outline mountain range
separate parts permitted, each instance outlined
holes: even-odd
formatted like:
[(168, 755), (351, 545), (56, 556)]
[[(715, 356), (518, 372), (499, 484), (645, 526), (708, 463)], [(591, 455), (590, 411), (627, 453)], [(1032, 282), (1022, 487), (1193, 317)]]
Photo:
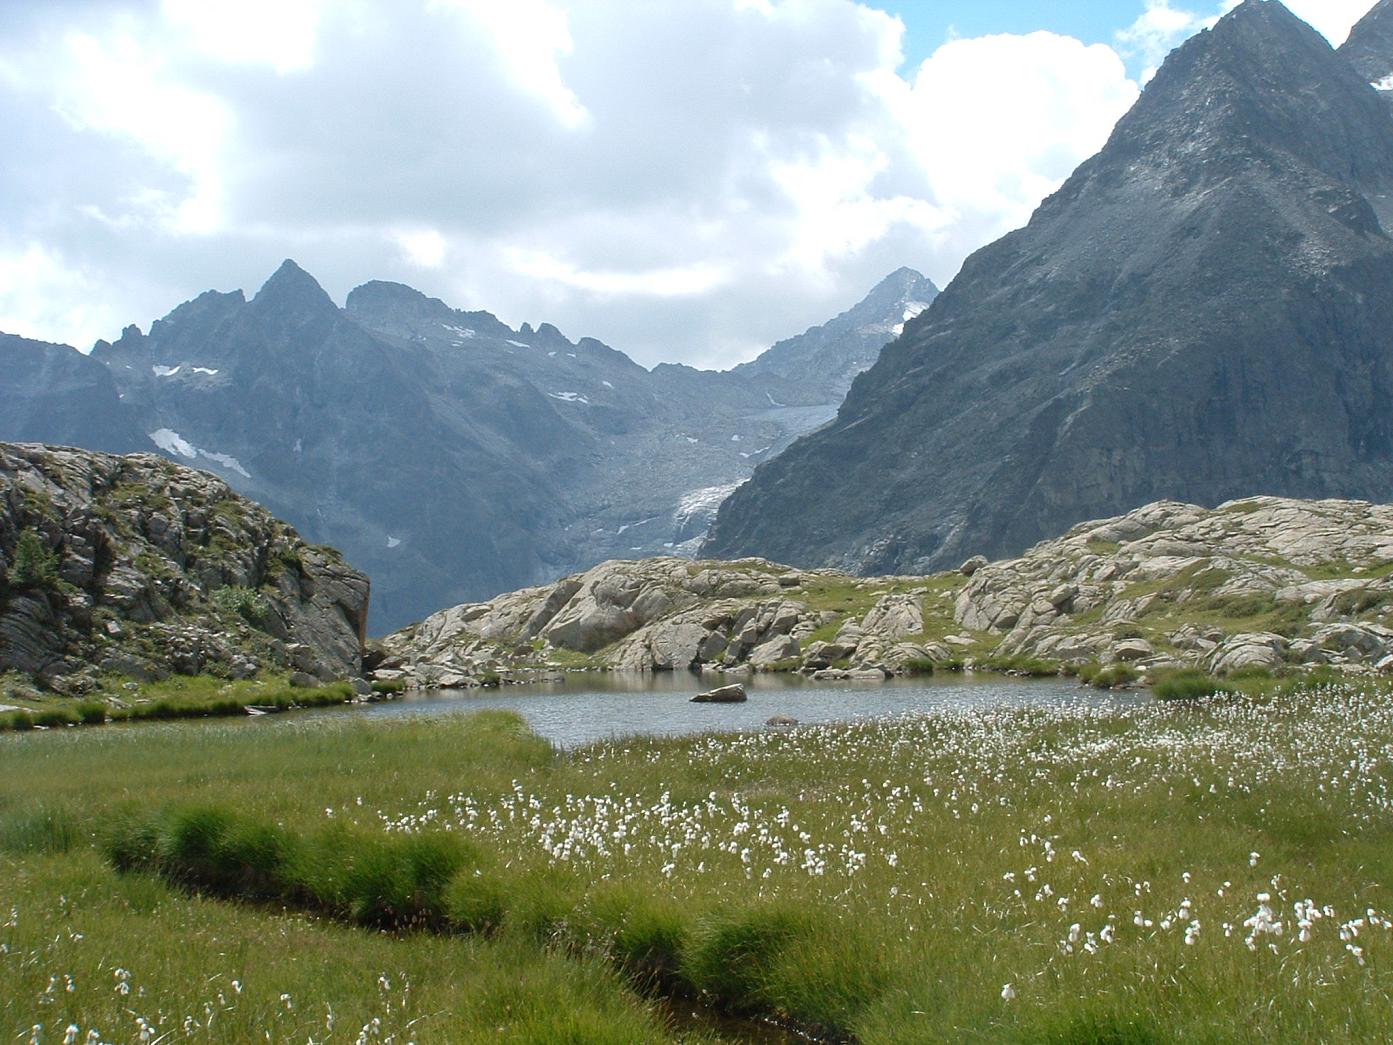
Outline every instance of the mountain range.
[(933, 284), (908, 268), (892, 273), (854, 308), (728, 373), (664, 364), (649, 372), (622, 353), (588, 337), (574, 343), (549, 324), (512, 329), (487, 312), (457, 310), (401, 284), (372, 281), (352, 291), (340, 309), (308, 273), (287, 260), (256, 294), (206, 292), (142, 330), (134, 326), (85, 355), (68, 347), (0, 335), (7, 380), (0, 388), (0, 439), (64, 444), (122, 453), (157, 448), (173, 460), (210, 471), (297, 526), (308, 539), (334, 545), (373, 577), (373, 631), (391, 630), (451, 603), (484, 598), (619, 557), (694, 553), (719, 504), (760, 462), (832, 417), (852, 380), (938, 292)]
[(854, 383), (835, 420), (764, 464), (722, 507), (702, 552), (715, 558), (755, 554), (800, 566), (834, 566), (860, 573), (920, 573), (958, 565), (972, 555), (1007, 557), (1084, 519), (1116, 515), (1165, 497), (1209, 506), (1253, 494), (1393, 500), (1393, 124), (1386, 102), (1393, 64), (1393, 2), (1384, 0), (1359, 24), (1340, 53), (1275, 0), (1249, 0), (1173, 52), (1104, 146), (1039, 207), (1026, 226), (970, 256), (953, 282)]

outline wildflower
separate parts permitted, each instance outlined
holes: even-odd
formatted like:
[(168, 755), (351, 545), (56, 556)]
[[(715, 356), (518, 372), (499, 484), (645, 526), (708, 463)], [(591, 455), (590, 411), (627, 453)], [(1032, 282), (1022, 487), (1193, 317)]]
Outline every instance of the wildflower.
[(1012, 984), (1008, 983), (1003, 986), (1001, 993), (1001, 997), (1004, 1001), (1009, 1002), (1014, 1001), (1017, 996)]

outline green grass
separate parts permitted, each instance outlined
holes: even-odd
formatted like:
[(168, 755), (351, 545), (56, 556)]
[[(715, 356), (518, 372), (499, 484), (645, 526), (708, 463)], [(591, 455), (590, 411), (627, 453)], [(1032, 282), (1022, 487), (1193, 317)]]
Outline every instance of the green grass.
[(1099, 689), (1112, 689), (1125, 687), (1137, 681), (1140, 675), (1136, 668), (1126, 663), (1118, 662), (1105, 666), (1094, 661), (1076, 666), (1075, 674), (1082, 682)]
[[(70, 1021), (111, 1041), (134, 1040), (138, 1016), (177, 1039), (352, 1041), (376, 1017), (383, 1040), (693, 1041), (657, 1001), (769, 1018), (864, 1042), (1372, 1041), (1393, 1038), (1393, 900), (1384, 884), (1393, 880), (1393, 699), (1386, 693), (1252, 678), (1262, 697), (1164, 702), (1127, 709), (999, 709), (721, 737), (620, 740), (559, 755), (508, 712), (368, 722), (346, 714), (0, 736), (0, 881), (0, 1035), (26, 1041), (35, 1023), (55, 1042)], [(1243, 940), (1265, 892), (1285, 931)], [(745, 1040), (754, 1027), (705, 1019), (704, 1040)], [(1304, 940), (1294, 905), (1309, 897), (1320, 911)], [(1363, 918), (1350, 942), (1339, 930)]]
[(1041, 678), (1059, 676), (1063, 671), (1062, 665), (1057, 661), (1023, 654), (1007, 655), (988, 654), (978, 660), (975, 666), (979, 670), (989, 671), (1029, 678)]
[(31, 698), (32, 706), (0, 715), (0, 731), (99, 725), (109, 722), (245, 716), (250, 708), (272, 711), (340, 705), (354, 700), (357, 694), (349, 683), (341, 682), (312, 687), (291, 687), (282, 675), (234, 682), (206, 675), (202, 676), (174, 676), (160, 681), (140, 684), (132, 691), (125, 688), (124, 680), (108, 679), (95, 698), (81, 700), (52, 696)]
[(1179, 700), (1192, 700), (1211, 696), (1232, 689), (1225, 681), (1209, 675), (1198, 669), (1184, 669), (1162, 675), (1153, 684), (1152, 691), (1158, 699), (1170, 701)]

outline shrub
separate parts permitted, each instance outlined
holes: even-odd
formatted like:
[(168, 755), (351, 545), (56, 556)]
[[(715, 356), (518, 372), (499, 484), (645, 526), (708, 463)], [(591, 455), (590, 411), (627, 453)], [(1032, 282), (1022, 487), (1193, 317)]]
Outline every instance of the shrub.
[(54, 588), (58, 580), (58, 553), (48, 547), (42, 536), (31, 527), (21, 532), (17, 541), (14, 562), (9, 571), (9, 584), (18, 589)]
[(934, 674), (936, 667), (935, 662), (929, 658), (910, 658), (904, 662), (901, 669), (904, 674), (914, 676)]
[(407, 682), (403, 679), (384, 679), (380, 680), (374, 680), (371, 684), (371, 688), (374, 693), (387, 695), (388, 694), (397, 694), (405, 691), (407, 687)]
[(269, 604), (265, 597), (253, 589), (240, 586), (226, 586), (214, 590), (210, 597), (215, 607), (224, 614), (238, 616), (254, 626), (261, 626), (265, 621), (270, 609)]

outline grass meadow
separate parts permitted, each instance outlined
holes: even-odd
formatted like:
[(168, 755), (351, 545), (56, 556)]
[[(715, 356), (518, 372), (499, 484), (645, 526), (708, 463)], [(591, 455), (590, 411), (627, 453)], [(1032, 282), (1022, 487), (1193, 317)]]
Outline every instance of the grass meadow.
[(1393, 1040), (1393, 696), (1380, 686), (1340, 683), (1250, 697), (1163, 702), (1122, 709), (1048, 708), (939, 713), (878, 722), (678, 739), (615, 741), (560, 754), (503, 711), (366, 724), (350, 715), (42, 730), (0, 737), (0, 1034), (8, 1041), (585, 1042), (843, 1040), (870, 1042), (1232, 1042)]

